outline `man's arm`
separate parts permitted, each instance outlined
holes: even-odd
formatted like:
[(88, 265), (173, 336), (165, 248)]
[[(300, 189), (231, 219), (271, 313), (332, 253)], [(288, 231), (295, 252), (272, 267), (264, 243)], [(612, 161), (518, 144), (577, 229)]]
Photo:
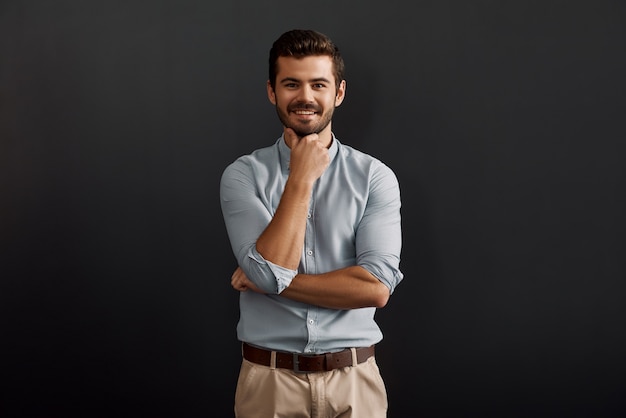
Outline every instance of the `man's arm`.
[[(367, 307), (374, 307), (381, 308), (385, 306), (390, 296), (389, 289), (373, 275), (363, 268), (358, 266), (350, 267), (318, 275), (298, 274), (291, 283), (280, 295), (293, 300), (333, 309), (353, 309)], [(260, 293), (264, 293), (249, 280), (241, 268), (237, 268), (231, 279), (231, 284), (237, 291), (245, 291), (250, 290)]]
[(381, 308), (385, 306), (390, 296), (389, 289), (380, 281), (365, 269), (359, 266), (354, 266), (316, 275), (299, 274), (293, 279), (290, 285), (280, 295), (294, 300), (333, 309), (353, 309), (367, 307), (374, 307)]
[(327, 148), (321, 144), (316, 133), (299, 139), (293, 130), (285, 127), (284, 136), (286, 143), (291, 148), (290, 159), (290, 172), (280, 202), (272, 219), (256, 242), (256, 249), (264, 259), (282, 267), (293, 270), (297, 269), (301, 258), (305, 234), (307, 217), (313, 185), (328, 167), (330, 160)]

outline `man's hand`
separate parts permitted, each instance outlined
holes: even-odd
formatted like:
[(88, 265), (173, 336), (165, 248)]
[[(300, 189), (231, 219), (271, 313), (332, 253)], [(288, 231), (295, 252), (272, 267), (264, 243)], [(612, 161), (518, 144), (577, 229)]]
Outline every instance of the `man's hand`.
[(328, 166), (330, 162), (328, 150), (320, 140), (318, 134), (312, 134), (299, 138), (295, 132), (290, 128), (285, 128), (284, 133), (285, 141), (291, 150), (290, 165), (290, 176), (307, 182), (311, 184), (321, 176)]
[(231, 284), (234, 289), (243, 292), (247, 291), (249, 289), (258, 293), (264, 294), (264, 292), (253, 284), (247, 277), (243, 271), (239, 266), (233, 274), (231, 278)]

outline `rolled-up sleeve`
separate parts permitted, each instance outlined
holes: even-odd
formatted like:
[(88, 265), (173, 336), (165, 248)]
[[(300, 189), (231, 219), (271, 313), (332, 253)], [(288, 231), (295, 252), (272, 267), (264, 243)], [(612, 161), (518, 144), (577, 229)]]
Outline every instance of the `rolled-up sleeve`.
[(370, 192), (366, 209), (357, 229), (356, 240), (357, 264), (370, 272), (389, 288), (391, 294), (404, 277), (399, 268), (402, 238), (401, 233), (401, 203), (399, 185), (397, 178), (390, 168), (380, 162), (372, 172), (370, 183)]
[(251, 165), (247, 162), (246, 157), (241, 157), (231, 164), (224, 170), (220, 182), (220, 202), (226, 228), (233, 252), (238, 263), (246, 275), (257, 287), (270, 294), (278, 294), (291, 283), (297, 272), (274, 264), (264, 259), (256, 250), (256, 241), (271, 220), (272, 216), (271, 210), (258, 195), (256, 182), (264, 179), (259, 179), (258, 173), (254, 173)]

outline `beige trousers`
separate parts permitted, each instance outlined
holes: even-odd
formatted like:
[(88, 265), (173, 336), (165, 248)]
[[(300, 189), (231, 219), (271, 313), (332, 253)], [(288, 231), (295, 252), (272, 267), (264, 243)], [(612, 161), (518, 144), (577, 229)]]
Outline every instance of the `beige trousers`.
[(259, 365), (243, 358), (235, 395), (235, 417), (241, 418), (385, 418), (387, 414), (387, 392), (374, 356), (355, 366), (338, 369), (326, 372), (300, 373), (285, 369), (275, 368)]

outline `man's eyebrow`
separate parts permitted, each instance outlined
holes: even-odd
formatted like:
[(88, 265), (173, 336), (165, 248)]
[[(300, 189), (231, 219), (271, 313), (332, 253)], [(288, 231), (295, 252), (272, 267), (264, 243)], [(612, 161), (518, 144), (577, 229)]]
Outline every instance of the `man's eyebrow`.
[[(281, 78), (280, 83), (291, 82), (302, 82), (299, 79), (291, 77), (286, 77), (282, 79)], [(319, 77), (321, 78), (316, 78), (314, 79), (308, 81), (310, 82), (323, 82), (330, 83), (330, 80), (327, 79), (323, 77)]]
[(316, 78), (311, 80), (311, 82), (323, 82), (330, 83), (330, 80), (327, 79), (323, 77), (319, 77), (321, 78)]

